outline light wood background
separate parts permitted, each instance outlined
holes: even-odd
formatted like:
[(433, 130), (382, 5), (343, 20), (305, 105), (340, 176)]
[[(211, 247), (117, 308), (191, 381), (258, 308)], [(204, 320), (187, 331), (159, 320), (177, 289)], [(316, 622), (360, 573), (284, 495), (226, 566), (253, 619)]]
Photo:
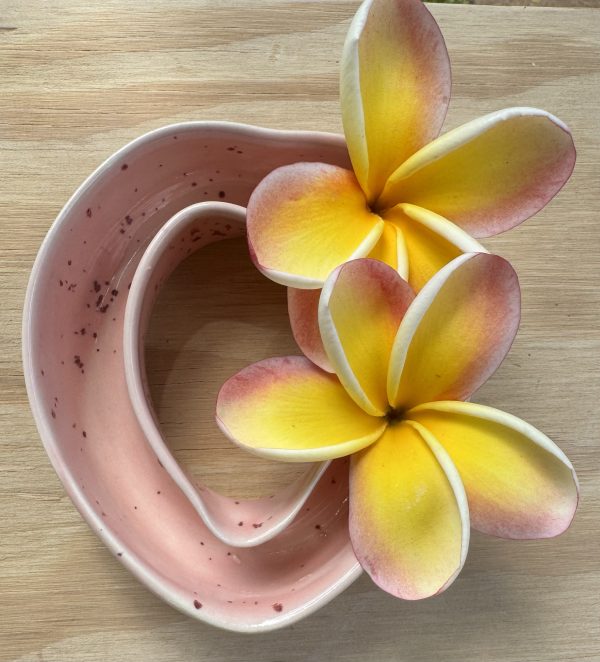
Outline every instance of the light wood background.
[(430, 1), (443, 3), (454, 4), (488, 5), (507, 6), (532, 7), (552, 7), (579, 8), (583, 7), (588, 8), (600, 8), (600, 0), (430, 0)]
[[(284, 631), (254, 636), (225, 633), (185, 618), (146, 590), (107, 552), (71, 505), (45, 454), (28, 409), (20, 360), (20, 316), (28, 273), (41, 240), (59, 209), (82, 179), (116, 148), (147, 130), (182, 119), (229, 119), (282, 128), (341, 130), (337, 93), (339, 54), (349, 20), (358, 4), (353, 0), (301, 1), (183, 0), (1, 1), (0, 6), (0, 335), (0, 661), (176, 661), (189, 660), (278, 662), (323, 660), (527, 662), (600, 660), (600, 441), (598, 437), (600, 390), (600, 112), (600, 11), (431, 5), (447, 38), (454, 69), (454, 95), (447, 127), (508, 105), (536, 105), (556, 113), (573, 128), (579, 154), (576, 172), (565, 190), (536, 218), (487, 244), (513, 262), (522, 279), (524, 311), (521, 332), (504, 366), (476, 398), (526, 418), (554, 438), (573, 460), (582, 484), (582, 504), (573, 527), (562, 537), (546, 542), (509, 542), (474, 534), (467, 566), (454, 586), (442, 596), (418, 603), (402, 603), (375, 589), (365, 576), (319, 613)], [(214, 427), (211, 411), (198, 405), (198, 391), (212, 388), (243, 365), (266, 356), (296, 351), (287, 326), (283, 289), (263, 279), (249, 266), (242, 242), (213, 246), (182, 265), (161, 297), (151, 330), (148, 356), (150, 379), (164, 430), (178, 457), (212, 485), (232, 492), (230, 468), (238, 469), (240, 491), (253, 495), (287, 480), (290, 470), (250, 460), (224, 442)]]

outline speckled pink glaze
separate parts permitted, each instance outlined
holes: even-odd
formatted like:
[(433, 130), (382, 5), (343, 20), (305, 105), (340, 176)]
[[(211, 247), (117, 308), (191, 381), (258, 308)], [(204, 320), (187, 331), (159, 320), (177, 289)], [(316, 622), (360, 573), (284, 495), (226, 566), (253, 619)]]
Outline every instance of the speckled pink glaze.
[[(209, 528), (190, 499), (161, 463), (137, 416), (129, 396), (123, 351), (124, 317), (131, 283), (138, 264), (155, 235), (175, 213), (195, 203), (213, 200), (244, 206), (255, 185), (273, 168), (296, 161), (320, 161), (349, 166), (343, 138), (328, 134), (272, 131), (238, 124), (193, 122), (164, 127), (135, 140), (108, 159), (79, 188), (60, 213), (44, 241), (33, 268), (26, 297), (23, 324), (24, 371), (31, 406), (43, 443), (64, 486), (87, 522), (125, 566), (149, 588), (184, 613), (217, 626), (238, 631), (261, 631), (282, 627), (310, 613), (337, 595), (361, 573), (347, 536), (347, 460), (332, 461), (290, 526), (263, 545), (241, 548), (228, 545)], [(215, 214), (207, 242), (240, 233), (240, 225), (230, 228)], [(185, 249), (193, 250), (193, 236)]]
[(192, 480), (174, 458), (162, 435), (153, 410), (145, 378), (144, 339), (154, 304), (161, 287), (180, 262), (192, 253), (209, 244), (230, 237), (243, 235), (245, 231), (245, 208), (225, 202), (201, 202), (182, 209), (160, 229), (146, 250), (138, 266), (130, 288), (125, 311), (123, 351), (126, 377), (131, 402), (139, 423), (162, 465), (190, 501), (212, 532), (226, 544), (244, 547), (254, 546), (266, 542), (282, 531), (297, 515), (319, 479), (327, 469), (328, 463), (317, 463), (310, 465), (306, 472), (280, 493), (260, 499), (246, 500), (226, 497)]

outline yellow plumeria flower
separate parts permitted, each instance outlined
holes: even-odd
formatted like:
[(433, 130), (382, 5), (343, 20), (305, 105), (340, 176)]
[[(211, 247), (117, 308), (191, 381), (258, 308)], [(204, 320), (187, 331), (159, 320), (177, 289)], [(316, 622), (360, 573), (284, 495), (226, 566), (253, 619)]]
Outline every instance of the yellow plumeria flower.
[(359, 259), (345, 263), (329, 275), (319, 302), (319, 321), (322, 340), (335, 374), (327, 373), (304, 357), (273, 358), (247, 367), (224, 384), (217, 399), (217, 423), (231, 440), (257, 455), (287, 461), (323, 461), (351, 454), (349, 534), (359, 562), (380, 587), (404, 599), (419, 599), (439, 593), (453, 581), (465, 562), (471, 526), (486, 533), (509, 538), (542, 538), (558, 535), (569, 526), (577, 506), (578, 488), (573, 466), (557, 446), (541, 432), (520, 419), (499, 410), (465, 401), (498, 367), (512, 343), (520, 318), (520, 294), (516, 274), (506, 260), (489, 254), (463, 254), (444, 267), (414, 296), (412, 289), (393, 269), (379, 260)]
[(445, 43), (435, 21), (421, 0), (368, 0), (361, 5), (349, 29), (342, 57), (340, 93), (343, 127), (353, 170), (320, 163), (298, 163), (276, 169), (259, 184), (249, 200), (247, 213), (249, 249), (258, 268), (272, 280), (303, 291), (290, 293), (290, 317), (295, 336), (308, 356), (326, 368), (323, 350), (302, 345), (306, 325), (315, 325), (318, 294), (307, 291), (320, 288), (333, 269), (347, 260), (368, 256), (382, 260), (394, 268), (418, 291), (436, 271), (463, 252), (484, 250), (475, 239), (505, 232), (540, 210), (557, 193), (569, 177), (575, 164), (575, 152), (570, 131), (560, 120), (545, 111), (532, 108), (510, 108), (476, 119), (438, 138), (447, 110), (451, 89), (450, 65)]

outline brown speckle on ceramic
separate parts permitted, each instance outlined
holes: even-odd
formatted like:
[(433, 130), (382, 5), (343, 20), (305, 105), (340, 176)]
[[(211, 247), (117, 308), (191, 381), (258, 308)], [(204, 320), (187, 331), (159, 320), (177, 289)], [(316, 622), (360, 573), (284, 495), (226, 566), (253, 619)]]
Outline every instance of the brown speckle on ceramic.
[[(43, 443), (68, 492), (87, 521), (122, 563), (153, 591), (185, 613), (212, 624), (238, 631), (268, 630), (291, 623), (331, 599), (361, 573), (348, 539), (348, 464), (345, 459), (332, 462), (293, 521), (277, 535), (257, 546), (234, 548), (216, 536), (177, 481), (177, 470), (155, 451), (131, 402), (126, 376), (134, 369), (123, 352), (125, 310), (136, 282), (128, 289), (150, 242), (176, 213), (204, 200), (244, 207), (253, 188), (273, 168), (299, 160), (322, 160), (346, 167), (350, 166), (342, 138), (332, 135), (279, 132), (223, 123), (190, 123), (159, 129), (133, 142), (103, 164), (80, 188), (59, 215), (42, 246), (32, 272), (24, 312), (24, 363), (28, 393)], [(149, 311), (155, 295), (153, 286), (192, 251), (209, 243), (242, 233), (244, 224), (216, 214), (187, 228), (184, 242), (173, 232), (177, 250), (165, 251), (174, 258), (151, 276)], [(241, 500), (214, 501), (203, 491), (202, 496), (217, 515), (222, 508), (230, 522), (231, 534), (259, 536), (269, 529), (277, 500), (266, 498), (253, 505)], [(78, 284), (71, 273), (87, 270), (85, 284)], [(188, 230), (196, 226), (202, 239), (193, 243)], [(327, 531), (327, 537), (314, 528), (317, 524)], [(263, 524), (259, 529), (238, 523)]]

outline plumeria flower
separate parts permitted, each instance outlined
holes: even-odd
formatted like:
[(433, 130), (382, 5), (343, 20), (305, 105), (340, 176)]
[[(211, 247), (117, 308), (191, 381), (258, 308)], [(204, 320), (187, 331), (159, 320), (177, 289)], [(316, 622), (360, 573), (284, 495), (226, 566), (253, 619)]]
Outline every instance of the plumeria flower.
[(575, 152), (571, 135), (564, 123), (544, 110), (522, 107), (501, 110), (482, 117), (438, 137), (446, 114), (451, 90), (450, 64), (445, 44), (437, 24), (421, 0), (365, 0), (350, 26), (342, 56), (340, 90), (343, 127), (353, 171), (325, 163), (297, 163), (276, 169), (261, 182), (251, 196), (247, 209), (249, 246), (255, 264), (270, 279), (298, 290), (289, 292), (290, 319), (297, 342), (308, 356), (327, 369), (327, 360), (319, 342), (315, 348), (306, 344), (306, 336), (317, 339), (310, 326), (316, 328), (316, 313), (320, 289), (328, 275), (344, 261), (367, 256), (380, 259), (396, 269), (418, 291), (436, 271), (463, 252), (485, 251), (475, 239), (494, 235), (514, 227), (543, 208), (568, 180), (575, 164)]
[(577, 480), (571, 463), (556, 445), (536, 428), (508, 413), (467, 401), (497, 368), (512, 343), (520, 318), (520, 291), (513, 267), (496, 255), (470, 253), (459, 256), (440, 270), (417, 295), (392, 267), (374, 259), (359, 259), (342, 264), (326, 280), (320, 299), (318, 316), (322, 340), (335, 374), (327, 373), (304, 357), (276, 357), (249, 366), (226, 382), (217, 396), (217, 423), (231, 440), (255, 454), (284, 461), (324, 461), (350, 454), (349, 533), (358, 561), (380, 587), (403, 599), (420, 599), (439, 593), (453, 581), (465, 562), (471, 527), (492, 535), (520, 539), (552, 537), (566, 530), (573, 518), (578, 498)]

